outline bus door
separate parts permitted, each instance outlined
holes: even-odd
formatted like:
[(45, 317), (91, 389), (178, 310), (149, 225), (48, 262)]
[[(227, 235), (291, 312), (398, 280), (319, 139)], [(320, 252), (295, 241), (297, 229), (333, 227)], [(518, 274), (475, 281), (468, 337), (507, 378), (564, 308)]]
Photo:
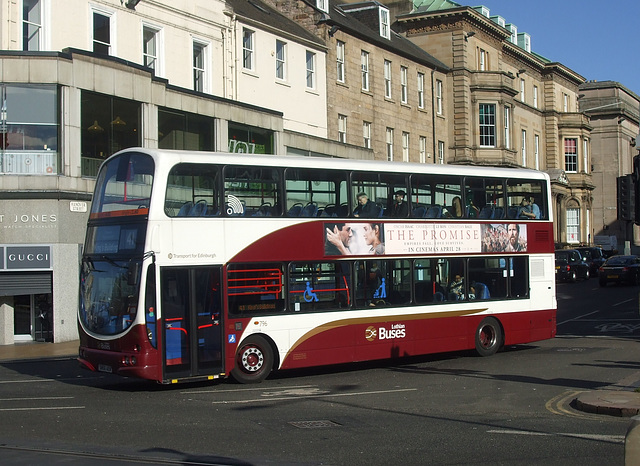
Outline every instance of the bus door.
[(161, 273), (161, 287), (164, 379), (219, 374), (223, 372), (222, 316), (220, 279), (221, 267), (201, 267), (183, 268), (165, 267)]

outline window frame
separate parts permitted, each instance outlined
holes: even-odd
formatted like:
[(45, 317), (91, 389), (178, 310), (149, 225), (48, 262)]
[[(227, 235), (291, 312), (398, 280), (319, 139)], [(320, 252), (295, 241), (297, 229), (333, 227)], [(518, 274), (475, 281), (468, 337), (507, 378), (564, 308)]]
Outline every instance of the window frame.
[(256, 40), (256, 32), (250, 28), (244, 27), (242, 29), (242, 64), (243, 70), (250, 71), (255, 71), (255, 56), (256, 52), (255, 48)]
[(287, 67), (286, 69), (287, 62), (287, 43), (281, 40), (276, 39), (275, 56), (275, 75), (276, 79), (283, 81), (287, 81)]
[(306, 80), (306, 89), (316, 89), (316, 54), (308, 49), (305, 54)]
[(425, 107), (425, 103), (424, 82), (425, 74), (421, 72), (417, 72), (417, 86), (418, 108), (420, 109), (424, 109)]
[(364, 91), (370, 91), (369, 60), (369, 52), (361, 50), (361, 85), (362, 85), (361, 89)]
[(336, 78), (337, 82), (341, 83), (345, 83), (346, 79), (345, 56), (345, 49), (346, 45), (344, 41), (336, 40)]
[(392, 98), (392, 63), (390, 60), (384, 59), (384, 89), (385, 95), (384, 93), (385, 98), (390, 99)]
[[(45, 10), (43, 3), (44, 0), (29, 0), (33, 3), (30, 3), (31, 9), (27, 10), (31, 13), (37, 8), (37, 14), (39, 22), (35, 22), (34, 15), (29, 14), (27, 19), (24, 14), (26, 7), (25, 3), (27, 0), (23, 0), (22, 17), (22, 51), (40, 51), (44, 50), (44, 38)], [(36, 36), (37, 43), (35, 48), (30, 46), (32, 41), (27, 38)], [(35, 30), (34, 34), (29, 33), (32, 28)]]
[[(566, 173), (578, 173), (578, 138), (564, 138), (563, 144), (564, 160), (564, 169)], [(570, 141), (573, 141), (573, 147), (571, 147)], [(575, 150), (572, 152), (568, 152), (573, 148)]]
[[(478, 121), (479, 137), (479, 146), (482, 148), (496, 148), (496, 103), (479, 103)], [(483, 113), (483, 109), (492, 111), (485, 111)]]
[[(105, 54), (111, 56), (116, 55), (115, 44), (115, 36), (114, 32), (115, 26), (115, 16), (113, 12), (91, 6), (90, 10), (91, 16), (91, 25), (92, 29), (91, 40), (92, 45), (91, 49), (94, 53)], [(109, 37), (107, 38), (108, 42), (96, 39), (96, 23), (95, 21), (97, 16), (99, 16), (106, 19)], [(96, 50), (96, 45), (106, 48), (106, 52), (98, 50)]]
[(406, 104), (408, 103), (408, 67), (404, 66), (401, 66), (400, 71), (401, 96), (401, 103)]

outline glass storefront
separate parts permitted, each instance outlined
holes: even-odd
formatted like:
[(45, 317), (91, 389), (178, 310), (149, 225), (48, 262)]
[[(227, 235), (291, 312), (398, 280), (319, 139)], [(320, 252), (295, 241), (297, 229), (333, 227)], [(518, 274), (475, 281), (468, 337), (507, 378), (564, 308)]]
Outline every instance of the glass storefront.
[(161, 107), (158, 111), (158, 147), (162, 149), (195, 150), (193, 151), (215, 151), (214, 138), (214, 118), (199, 115)]
[(274, 132), (260, 128), (229, 122), (228, 126), (229, 144), (229, 152), (238, 153), (265, 154), (274, 154)]

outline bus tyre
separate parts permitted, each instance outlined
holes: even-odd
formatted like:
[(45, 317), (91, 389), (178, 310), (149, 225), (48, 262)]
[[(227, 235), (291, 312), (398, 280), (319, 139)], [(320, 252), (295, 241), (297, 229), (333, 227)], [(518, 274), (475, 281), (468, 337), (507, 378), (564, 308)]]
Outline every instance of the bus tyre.
[(250, 336), (239, 345), (236, 355), (235, 365), (231, 372), (232, 377), (238, 382), (243, 384), (258, 383), (264, 380), (270, 373), (273, 367), (273, 351), (270, 345), (264, 338), (257, 336)]
[(498, 321), (492, 317), (487, 317), (481, 321), (477, 328), (475, 335), (476, 352), (481, 356), (490, 356), (496, 353), (502, 345), (503, 336), (501, 327)]

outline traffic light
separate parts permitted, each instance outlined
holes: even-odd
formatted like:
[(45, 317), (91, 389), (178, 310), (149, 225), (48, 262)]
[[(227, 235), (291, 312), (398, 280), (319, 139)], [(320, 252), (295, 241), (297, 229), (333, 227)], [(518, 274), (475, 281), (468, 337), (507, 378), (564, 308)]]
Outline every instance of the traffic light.
[(634, 221), (636, 217), (635, 213), (636, 205), (636, 192), (634, 180), (634, 175), (628, 174), (629, 175), (624, 175), (617, 178), (617, 211), (619, 220)]

